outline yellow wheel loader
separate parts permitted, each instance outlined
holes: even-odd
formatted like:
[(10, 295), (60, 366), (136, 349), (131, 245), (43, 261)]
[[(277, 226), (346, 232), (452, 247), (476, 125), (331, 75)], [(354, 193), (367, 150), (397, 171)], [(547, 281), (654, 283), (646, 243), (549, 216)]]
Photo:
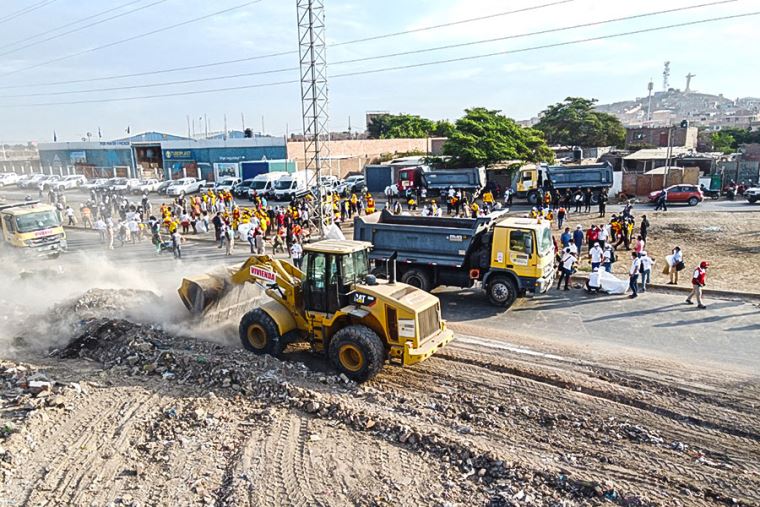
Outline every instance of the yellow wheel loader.
[(179, 293), (185, 305), (193, 313), (204, 314), (236, 285), (253, 283), (264, 286), (271, 300), (245, 313), (240, 322), (239, 333), (243, 346), (255, 354), (279, 355), (289, 343), (308, 342), (314, 351), (325, 354), (338, 370), (356, 382), (363, 382), (377, 374), (386, 360), (405, 366), (423, 361), (454, 338), (442, 319), (439, 299), (425, 291), (395, 281), (395, 266), (391, 265), (388, 280), (379, 281), (369, 274), (369, 251), (373, 245), (367, 242), (326, 240), (304, 246), (303, 271), (288, 263), (266, 255), (250, 257), (229, 279), (211, 275), (183, 280)]

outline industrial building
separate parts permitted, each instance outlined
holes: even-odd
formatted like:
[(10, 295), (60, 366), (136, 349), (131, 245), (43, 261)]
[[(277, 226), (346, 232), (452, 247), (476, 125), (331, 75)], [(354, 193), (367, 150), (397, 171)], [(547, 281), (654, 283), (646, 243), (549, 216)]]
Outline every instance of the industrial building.
[(249, 161), (271, 161), (287, 159), (286, 139), (278, 137), (265, 137), (199, 140), (155, 132), (148, 132), (127, 138), (106, 142), (40, 143), (39, 156), (43, 172), (59, 174), (82, 174), (89, 178), (118, 176), (142, 178), (153, 177), (161, 179), (175, 179), (183, 177), (197, 177), (211, 181), (225, 175), (242, 176), (240, 162)]

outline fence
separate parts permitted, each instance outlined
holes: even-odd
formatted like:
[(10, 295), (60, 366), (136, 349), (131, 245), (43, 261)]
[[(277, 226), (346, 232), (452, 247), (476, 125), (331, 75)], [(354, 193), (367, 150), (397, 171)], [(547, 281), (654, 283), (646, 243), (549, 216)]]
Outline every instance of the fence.
[(628, 195), (644, 196), (655, 190), (660, 190), (672, 185), (685, 184), (691, 184), (695, 185), (699, 184), (700, 169), (695, 167), (689, 167), (687, 168), (670, 168), (670, 170), (664, 173), (647, 173), (643, 174), (633, 173), (623, 173), (622, 192)]

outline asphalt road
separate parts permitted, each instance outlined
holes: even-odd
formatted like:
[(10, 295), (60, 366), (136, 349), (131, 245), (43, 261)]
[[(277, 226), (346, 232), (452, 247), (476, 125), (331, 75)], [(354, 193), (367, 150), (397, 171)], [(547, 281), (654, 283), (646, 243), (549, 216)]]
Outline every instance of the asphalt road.
[(595, 349), (611, 351), (618, 347), (647, 356), (661, 357), (686, 363), (701, 364), (713, 363), (730, 370), (738, 369), (760, 375), (760, 308), (756, 303), (706, 298), (707, 310), (701, 310), (685, 304), (685, 296), (648, 291), (633, 301), (626, 296), (590, 295), (580, 288), (568, 292), (552, 290), (535, 298), (519, 300), (507, 313), (490, 305), (482, 292), (476, 289), (460, 291), (446, 288), (434, 291), (441, 299), (446, 319), (456, 323), (476, 323), (483, 328), (502, 331), (533, 339), (520, 342), (529, 345), (533, 340), (537, 348), (548, 345), (567, 345), (593, 353)]
[[(591, 355), (604, 352), (607, 356), (618, 351), (702, 366), (708, 364), (722, 369), (760, 374), (760, 309), (756, 303), (724, 300), (707, 300), (708, 309), (701, 311), (684, 304), (684, 296), (649, 292), (633, 301), (624, 296), (588, 295), (583, 290), (555, 291), (530, 299), (520, 299), (508, 312), (491, 306), (482, 292), (476, 289), (463, 290), (445, 288), (434, 291), (441, 298), (444, 317), (454, 326), (467, 326), (466, 334), (488, 340), (497, 340), (533, 350), (555, 352), (569, 347)], [(109, 261), (123, 270), (165, 279), (170, 284), (178, 284), (181, 277), (188, 273), (199, 274), (217, 266), (241, 263), (249, 256), (248, 245), (239, 242), (234, 256), (228, 257), (211, 241), (188, 240), (184, 247), (182, 260), (175, 260), (170, 252), (158, 256), (149, 241), (105, 250), (96, 233), (69, 229), (69, 252), (56, 261), (64, 267), (70, 262), (76, 263), (82, 256), (94, 263)]]

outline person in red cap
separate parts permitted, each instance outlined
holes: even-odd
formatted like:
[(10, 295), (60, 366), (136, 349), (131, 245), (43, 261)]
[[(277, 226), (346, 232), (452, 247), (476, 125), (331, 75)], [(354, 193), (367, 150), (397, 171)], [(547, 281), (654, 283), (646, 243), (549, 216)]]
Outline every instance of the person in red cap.
[(699, 266), (695, 270), (692, 277), (692, 290), (686, 300), (686, 304), (692, 304), (692, 298), (696, 296), (697, 304), (697, 308), (704, 309), (707, 307), (703, 304), (702, 295), (702, 288), (705, 286), (707, 269), (710, 264), (706, 261), (702, 261)]

